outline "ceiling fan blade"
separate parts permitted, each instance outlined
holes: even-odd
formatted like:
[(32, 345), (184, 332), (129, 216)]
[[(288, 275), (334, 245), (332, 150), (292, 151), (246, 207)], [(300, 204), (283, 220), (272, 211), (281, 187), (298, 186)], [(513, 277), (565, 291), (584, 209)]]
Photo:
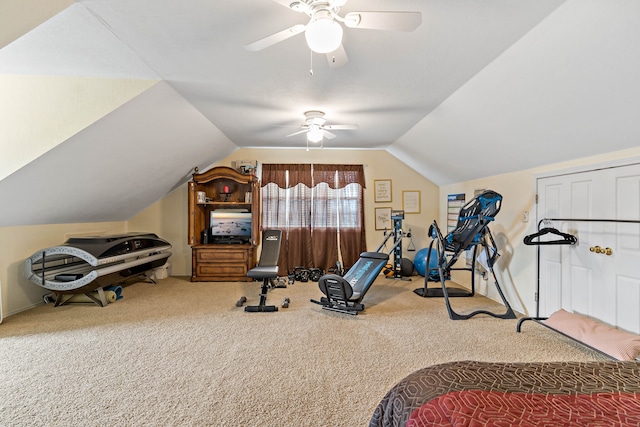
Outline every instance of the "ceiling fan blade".
[(336, 68), (341, 67), (348, 62), (348, 58), (345, 49), (341, 43), (340, 46), (334, 51), (326, 54), (327, 59), (329, 63), (330, 68)]
[(252, 51), (259, 51), (285, 40), (302, 32), (305, 30), (306, 26), (302, 24), (299, 24), (281, 31), (246, 45), (245, 44), (245, 49)]
[(375, 12), (351, 12), (346, 14), (344, 20), (345, 26), (352, 28), (374, 29), (379, 30), (402, 31), (409, 32), (415, 30), (421, 23), (421, 12), (395, 12), (377, 11)]
[(346, 124), (344, 125), (328, 125), (324, 126), (324, 129), (335, 130), (348, 130), (359, 129), (359, 126), (355, 124)]
[(308, 129), (305, 129), (298, 131), (288, 135), (285, 136), (288, 137), (289, 137), (304, 133), (308, 132), (310, 130)]
[(328, 139), (332, 139), (336, 138), (336, 135), (326, 130), (326, 127), (325, 127), (323, 136)]

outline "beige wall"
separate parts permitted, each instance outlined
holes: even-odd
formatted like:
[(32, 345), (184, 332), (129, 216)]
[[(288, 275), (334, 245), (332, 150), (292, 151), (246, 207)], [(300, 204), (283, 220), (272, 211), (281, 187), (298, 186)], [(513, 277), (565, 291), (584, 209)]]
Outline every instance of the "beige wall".
[[(533, 248), (521, 244), (524, 236), (535, 231), (536, 225), (534, 198), (535, 179), (538, 175), (571, 168), (587, 169), (602, 162), (618, 162), (640, 157), (640, 148), (543, 167), (444, 186), (439, 188), (384, 151), (350, 150), (311, 150), (240, 149), (219, 164), (230, 165), (232, 160), (257, 160), (262, 163), (341, 163), (364, 164), (367, 187), (365, 195), (365, 214), (368, 250), (375, 250), (383, 238), (382, 232), (374, 229), (374, 206), (388, 206), (398, 210), (402, 208), (402, 190), (421, 190), (421, 214), (407, 214), (402, 226), (405, 232), (411, 229), (415, 246), (419, 249), (428, 246), (427, 228), (434, 219), (438, 219), (440, 224), (446, 224), (446, 194), (465, 192), (470, 199), (475, 189), (490, 188), (504, 195), (503, 207), (491, 229), (496, 239), (501, 255), (496, 268), (499, 281), (514, 309), (533, 315), (535, 308), (535, 253)], [(172, 243), (171, 275), (191, 275), (191, 257), (187, 239), (187, 193), (185, 184), (126, 222), (78, 224), (63, 224), (11, 227), (0, 227), (0, 281), (3, 312), (5, 316), (24, 310), (42, 302), (42, 295), (47, 292), (24, 278), (24, 260), (39, 249), (60, 244), (72, 235), (111, 234), (132, 231), (153, 232)], [(373, 181), (377, 179), (392, 179), (392, 203), (373, 203)], [(495, 298), (495, 291), (485, 281), (478, 285), (478, 292)], [(409, 241), (405, 239), (403, 256), (413, 259), (415, 252), (405, 251)], [(529, 223), (522, 222), (524, 210), (531, 213)]]
[(185, 184), (128, 221), (128, 231), (152, 232), (171, 243), (172, 247), (172, 254), (168, 261), (171, 275), (184, 276), (191, 275), (191, 250), (187, 243), (187, 185)]
[[(24, 260), (38, 250), (64, 243), (70, 235), (112, 234), (133, 231), (153, 232), (172, 243), (172, 255), (169, 260), (171, 275), (191, 275), (191, 253), (187, 241), (187, 185), (185, 184), (128, 221), (113, 223), (61, 224), (0, 228), (0, 282), (2, 298), (2, 311), (5, 316), (27, 309), (42, 302), (42, 296), (48, 292), (24, 278)], [(383, 233), (374, 229), (374, 206), (388, 206), (398, 210), (402, 208), (401, 194), (403, 190), (421, 190), (421, 213), (407, 215), (403, 225), (405, 232), (411, 227), (415, 246), (419, 249), (427, 244), (425, 225), (432, 221), (438, 213), (438, 188), (385, 151), (349, 150), (310, 150), (240, 149), (218, 164), (229, 166), (233, 160), (257, 160), (261, 163), (333, 163), (364, 164), (367, 189), (365, 193), (365, 221), (367, 229), (367, 248), (374, 251), (383, 239)], [(372, 192), (374, 179), (392, 179), (392, 203), (374, 203)], [(414, 253), (405, 250), (404, 257), (413, 259)], [(410, 243), (406, 238), (402, 245), (406, 247)]]
[[(501, 256), (495, 267), (498, 280), (507, 298), (515, 310), (530, 315), (535, 315), (535, 307), (536, 273), (535, 268), (536, 252), (535, 247), (527, 246), (522, 243), (525, 236), (536, 231), (537, 225), (535, 199), (535, 181), (538, 176), (552, 175), (561, 171), (589, 170), (602, 165), (613, 165), (632, 161), (637, 162), (640, 155), (640, 148), (591, 157), (578, 159), (573, 161), (549, 165), (543, 167), (464, 182), (440, 187), (440, 211), (438, 216), (443, 224), (446, 219), (446, 202), (448, 194), (465, 193), (468, 201), (477, 189), (491, 189), (503, 195), (502, 209), (490, 227), (498, 246)], [(477, 288), (480, 293), (499, 300), (493, 283), (481, 280)], [(525, 211), (529, 211), (530, 217), (528, 222), (523, 221)], [(460, 283), (470, 284), (466, 276)]]
[[(427, 246), (426, 225), (434, 219), (438, 212), (438, 187), (383, 150), (321, 150), (317, 149), (308, 151), (296, 149), (239, 149), (216, 166), (230, 166), (233, 160), (256, 160), (260, 163), (331, 163), (364, 164), (366, 181), (365, 200), (365, 222), (367, 237), (367, 250), (375, 250), (383, 240), (383, 232), (375, 230), (374, 215), (374, 207), (390, 207), (394, 209), (402, 209), (402, 190), (419, 190), (421, 194), (421, 214), (406, 214), (402, 229), (406, 232), (411, 229), (415, 248)], [(129, 229), (155, 232), (172, 243), (171, 275), (191, 275), (191, 255), (190, 248), (187, 244), (187, 186), (183, 185), (163, 200), (159, 201), (129, 221)], [(392, 203), (374, 203), (373, 190), (375, 179), (392, 179)], [(413, 259), (415, 252), (406, 251), (410, 239), (403, 239), (403, 257)]]

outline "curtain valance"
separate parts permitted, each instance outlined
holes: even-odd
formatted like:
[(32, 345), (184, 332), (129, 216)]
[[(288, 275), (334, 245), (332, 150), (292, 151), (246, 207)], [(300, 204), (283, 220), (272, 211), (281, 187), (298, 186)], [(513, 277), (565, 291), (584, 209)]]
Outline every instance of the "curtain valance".
[(347, 184), (358, 183), (361, 187), (366, 188), (363, 165), (321, 164), (262, 164), (262, 187), (270, 183), (274, 183), (281, 188), (287, 188), (287, 171), (289, 176), (288, 186), (293, 187), (301, 183), (310, 188), (322, 182), (326, 183), (333, 189), (345, 187)]

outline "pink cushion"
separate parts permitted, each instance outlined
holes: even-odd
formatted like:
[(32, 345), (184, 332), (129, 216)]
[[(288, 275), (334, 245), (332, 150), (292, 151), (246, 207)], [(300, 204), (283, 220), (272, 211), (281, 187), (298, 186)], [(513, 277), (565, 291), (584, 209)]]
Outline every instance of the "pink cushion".
[(573, 313), (560, 309), (551, 315), (544, 323), (549, 326), (571, 337), (603, 352), (619, 360), (635, 360), (640, 354), (640, 336), (617, 329), (598, 321), (579, 314)]

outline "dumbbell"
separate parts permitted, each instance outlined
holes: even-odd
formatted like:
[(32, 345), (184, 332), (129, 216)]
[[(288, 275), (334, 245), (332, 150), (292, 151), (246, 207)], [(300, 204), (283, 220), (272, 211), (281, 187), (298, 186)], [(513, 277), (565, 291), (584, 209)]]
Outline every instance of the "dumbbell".
[(286, 288), (287, 286), (287, 279), (286, 279), (283, 277), (277, 277), (279, 278), (272, 279), (272, 286), (275, 288)]
[(236, 302), (236, 306), (238, 307), (242, 307), (243, 305), (247, 300), (248, 299), (244, 296), (243, 296)]
[(289, 306), (290, 300), (287, 296), (286, 299), (285, 297), (282, 303), (282, 308), (288, 308)]
[(311, 281), (318, 282), (320, 278), (324, 273), (324, 271), (318, 268), (313, 268), (309, 270), (309, 278)]

